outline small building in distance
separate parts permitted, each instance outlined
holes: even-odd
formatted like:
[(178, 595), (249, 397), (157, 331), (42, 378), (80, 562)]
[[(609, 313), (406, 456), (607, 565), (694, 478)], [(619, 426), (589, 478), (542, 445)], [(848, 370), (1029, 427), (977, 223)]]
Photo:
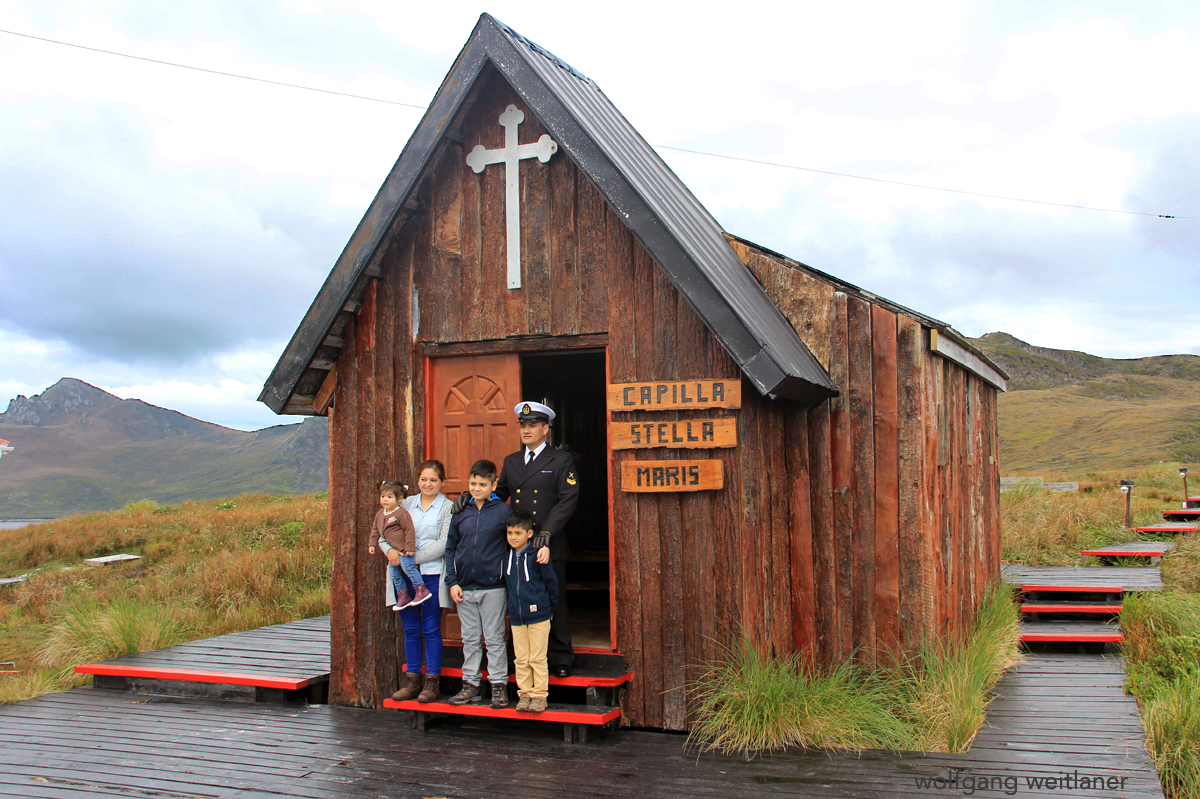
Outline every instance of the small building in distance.
[(331, 415), (329, 528), (334, 556), (331, 702), (375, 707), (396, 688), (402, 652), (395, 617), (382, 603), (383, 560), (367, 555), (366, 536), (378, 503), (372, 486), (383, 476), (408, 480), (421, 460), (435, 456), (448, 466), (447, 494), (460, 492), (473, 459), (500, 460), (519, 446), (512, 407), (523, 398), (545, 401), (559, 412), (552, 442), (576, 452), (581, 495), (571, 526), (568, 586), (577, 647), (624, 653), (636, 675), (621, 703), (625, 724), (679, 730), (689, 726), (684, 687), (691, 665), (714, 659), (717, 645), (747, 634), (776, 656), (800, 651), (821, 664), (858, 657), (870, 663), (970, 627), (986, 584), (1000, 575), (997, 392), (1005, 388), (1005, 375), (951, 327), (726, 232), (589, 78), (485, 13), (273, 370), (259, 398), (279, 414)]

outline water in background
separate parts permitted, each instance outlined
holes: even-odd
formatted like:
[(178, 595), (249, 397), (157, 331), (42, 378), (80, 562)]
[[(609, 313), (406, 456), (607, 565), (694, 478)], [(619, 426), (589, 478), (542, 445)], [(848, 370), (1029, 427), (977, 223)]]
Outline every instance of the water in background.
[(18, 528), (33, 524), (51, 521), (50, 519), (38, 519), (34, 520), (0, 520), (0, 529), (7, 529)]

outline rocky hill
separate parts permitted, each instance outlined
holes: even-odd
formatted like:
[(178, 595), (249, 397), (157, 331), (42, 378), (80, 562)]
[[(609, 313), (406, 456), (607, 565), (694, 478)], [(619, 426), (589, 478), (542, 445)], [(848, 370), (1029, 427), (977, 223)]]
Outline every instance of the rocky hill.
[(998, 331), (971, 340), (1010, 375), (1009, 392), (999, 399), (1001, 473), (1080, 476), (1090, 471), (1145, 466), (1159, 462), (1199, 463), (1200, 455), (1200, 355), (1166, 355), (1132, 359), (1109, 359), (1078, 352), (1035, 346)]
[(1200, 355), (1167, 355), (1146, 357), (1135, 359), (1109, 359), (1076, 351), (1060, 350), (1032, 345), (1003, 332), (992, 332), (971, 341), (982, 350), (1010, 376), (1009, 390), (1024, 390), (1047, 389), (1059, 386), (1080, 385), (1094, 379), (1114, 375), (1132, 375), (1192, 381), (1200, 381)]
[(14, 398), (0, 418), (0, 439), (8, 439), (16, 448), (0, 460), (0, 519), (56, 517), (78, 512), (119, 508), (130, 502), (148, 498), (163, 504), (231, 496), (247, 492), (293, 494), (326, 490), (328, 482), (328, 428), (324, 417), (248, 432), (222, 427), (134, 399), (124, 400), (82, 381), (66, 377), (39, 395)]

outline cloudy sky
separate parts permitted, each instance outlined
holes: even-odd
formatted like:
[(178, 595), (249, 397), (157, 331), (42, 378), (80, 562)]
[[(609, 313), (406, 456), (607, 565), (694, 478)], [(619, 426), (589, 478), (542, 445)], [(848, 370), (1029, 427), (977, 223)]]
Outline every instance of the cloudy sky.
[[(1200, 351), (1200, 149), (1200, 5), (1192, 3), (738, 3), (737, 8), (652, 2), (591, 4), (494, 3), (485, 8), (448, 3), (291, 0), (178, 2), (0, 0), (0, 29), (171, 62), (423, 106), (431, 98), (482, 11), (486, 10), (592, 77), (728, 230), (938, 318), (973, 336), (1000, 329), (1040, 345), (1118, 357)], [(65, 375), (232, 427), (252, 429), (285, 421), (254, 401), (264, 380), (416, 124), (422, 111), (151, 64), (0, 33), (0, 400), (37, 393)], [(678, 152), (666, 146), (900, 182), (1134, 213), (1103, 212), (929, 190)]]

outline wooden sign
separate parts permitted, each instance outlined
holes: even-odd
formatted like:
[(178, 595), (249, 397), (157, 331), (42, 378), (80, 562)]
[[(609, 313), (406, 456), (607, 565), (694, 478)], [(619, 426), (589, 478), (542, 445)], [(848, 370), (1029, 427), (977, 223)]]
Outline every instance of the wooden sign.
[(698, 419), (662, 422), (612, 422), (612, 449), (679, 448), (724, 448), (735, 447), (737, 443), (736, 419), (723, 418), (719, 419)]
[(728, 380), (699, 380), (679, 382), (663, 382), (612, 384), (608, 386), (608, 410), (617, 411), (687, 409), (708, 408), (741, 408), (740, 378)]
[(722, 489), (724, 485), (723, 478), (723, 461), (714, 459), (710, 460), (636, 461), (625, 461), (622, 465), (622, 490), (628, 492), (681, 492)]

